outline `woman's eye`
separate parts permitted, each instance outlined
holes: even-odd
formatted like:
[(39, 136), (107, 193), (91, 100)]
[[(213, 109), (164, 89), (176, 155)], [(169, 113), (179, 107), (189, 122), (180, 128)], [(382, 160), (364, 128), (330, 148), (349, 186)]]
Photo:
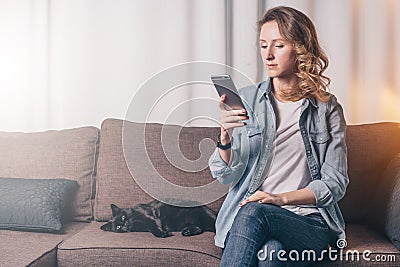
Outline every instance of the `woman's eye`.
[(279, 48), (283, 48), (283, 45), (275, 45), (275, 47)]

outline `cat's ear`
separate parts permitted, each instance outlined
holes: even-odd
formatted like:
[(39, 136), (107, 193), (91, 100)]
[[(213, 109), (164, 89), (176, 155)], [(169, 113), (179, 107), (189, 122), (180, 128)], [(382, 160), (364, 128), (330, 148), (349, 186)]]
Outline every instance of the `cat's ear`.
[(100, 227), (101, 230), (107, 231), (111, 231), (112, 225), (113, 224), (109, 222), (105, 224)]
[(113, 204), (111, 204), (112, 215), (115, 217), (120, 211), (120, 208), (117, 206)]

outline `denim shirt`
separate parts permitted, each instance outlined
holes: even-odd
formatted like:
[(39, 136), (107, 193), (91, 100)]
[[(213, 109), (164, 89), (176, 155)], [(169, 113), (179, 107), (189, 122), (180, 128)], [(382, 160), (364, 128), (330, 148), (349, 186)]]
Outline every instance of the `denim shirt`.
[[(216, 231), (215, 242), (216, 246), (223, 247), (226, 236), (232, 225), (239, 208), (239, 203), (255, 193), (261, 186), (271, 165), (274, 154), (274, 142), (276, 134), (276, 118), (271, 101), (272, 97), (270, 79), (256, 85), (240, 89), (239, 93), (243, 101), (249, 117), (246, 126), (234, 128), (231, 139), (232, 144), (230, 161), (228, 165), (222, 160), (217, 147), (209, 160), (209, 166), (213, 177), (217, 179), (223, 184), (230, 184), (230, 189), (216, 219)], [(346, 123), (341, 106), (334, 95), (331, 95), (330, 100), (326, 103), (319, 101), (312, 97), (303, 99), (299, 123), (299, 127), (305, 148), (307, 161), (312, 180), (306, 187), (313, 191), (316, 201), (316, 206), (330, 228), (331, 236), (331, 245), (336, 247), (336, 242), (340, 239), (345, 239), (345, 227), (343, 218), (337, 203), (344, 195), (349, 181), (347, 173), (347, 150), (345, 140)]]

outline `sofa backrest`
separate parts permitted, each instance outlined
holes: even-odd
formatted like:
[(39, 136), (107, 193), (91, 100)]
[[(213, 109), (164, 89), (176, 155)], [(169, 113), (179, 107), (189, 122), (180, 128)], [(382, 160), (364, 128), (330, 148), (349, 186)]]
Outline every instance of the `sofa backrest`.
[[(111, 203), (121, 207), (131, 207), (137, 204), (150, 202), (153, 198), (161, 199), (158, 196), (188, 200), (187, 192), (190, 196), (197, 203), (205, 203), (214, 210), (218, 210), (223, 202), (225, 193), (218, 195), (222, 185), (216, 180), (212, 178), (208, 166), (208, 159), (215, 147), (215, 139), (218, 133), (219, 128), (201, 127), (183, 127), (171, 125), (135, 123), (116, 119), (106, 119), (101, 126), (99, 159), (98, 163), (95, 208), (95, 219), (100, 221), (107, 220), (111, 217)], [(204, 196), (213, 199), (209, 202), (196, 201)], [(175, 185), (178, 190), (174, 191), (169, 189), (171, 185)]]
[[(400, 153), (400, 123), (388, 122), (383, 122), (379, 123), (358, 125), (351, 125), (347, 127), (346, 140), (348, 151), (348, 173), (350, 181), (345, 197), (339, 203), (346, 222), (361, 222), (370, 221), (371, 217), (377, 216), (374, 207), (378, 206), (373, 201), (382, 201), (375, 198), (376, 191), (380, 187), (384, 172), (389, 163), (396, 155)], [(380, 208), (384, 208), (384, 203), (382, 203)]]
[(93, 186), (95, 182), (96, 168), (96, 163), (99, 135), (99, 130), (94, 127), (83, 127), (79, 128), (57, 131), (50, 131), (34, 133), (18, 133), (0, 132), (0, 177), (9, 178), (49, 179), (60, 178), (75, 180), (79, 183), (79, 187), (74, 206), (74, 219), (78, 221), (88, 221), (92, 219), (92, 205), (94, 194)]
[[(207, 167), (203, 168), (206, 162), (200, 162), (200, 171), (186, 171), (172, 153), (168, 153), (168, 147), (164, 145), (173, 139), (164, 138), (162, 132), (175, 132), (179, 131), (179, 149), (173, 150), (182, 152), (184, 157), (193, 160), (200, 158), (208, 158), (215, 147), (215, 140), (219, 130), (215, 127), (184, 127), (156, 124), (149, 124), (145, 127), (140, 123), (125, 122), (125, 126), (131, 129), (125, 137), (133, 139), (123, 141), (123, 133), (124, 121), (116, 119), (107, 119), (102, 123), (100, 138), (100, 148), (98, 164), (97, 183), (95, 210), (95, 219), (102, 221), (111, 218), (110, 203), (123, 207), (130, 207), (136, 204), (150, 202), (153, 198), (145, 192), (148, 188), (142, 189), (143, 181), (134, 176), (145, 177), (156, 171), (164, 178), (174, 184), (183, 186), (194, 187), (208, 184), (214, 181)], [(400, 123), (374, 123), (376, 124), (351, 125), (347, 126), (348, 170), (350, 181), (345, 197), (338, 203), (347, 222), (363, 221), (365, 217), (372, 216), (371, 200), (387, 165), (400, 151)], [(224, 198), (224, 196), (208, 205), (218, 211)], [(125, 156), (139, 164), (139, 167), (128, 168)], [(144, 186), (165, 189), (150, 179)], [(144, 138), (146, 154), (140, 154), (144, 144), (138, 140)], [(206, 139), (214, 141), (214, 143), (201, 144)], [(123, 143), (137, 145), (123, 147)]]

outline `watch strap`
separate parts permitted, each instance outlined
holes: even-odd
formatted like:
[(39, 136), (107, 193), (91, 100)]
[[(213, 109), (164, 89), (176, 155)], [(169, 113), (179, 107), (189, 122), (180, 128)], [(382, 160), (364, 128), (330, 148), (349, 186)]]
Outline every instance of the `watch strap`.
[(218, 135), (217, 146), (219, 149), (226, 150), (230, 148), (231, 148), (231, 142), (227, 143), (229, 144), (223, 145), (221, 142), (221, 134), (219, 133)]

